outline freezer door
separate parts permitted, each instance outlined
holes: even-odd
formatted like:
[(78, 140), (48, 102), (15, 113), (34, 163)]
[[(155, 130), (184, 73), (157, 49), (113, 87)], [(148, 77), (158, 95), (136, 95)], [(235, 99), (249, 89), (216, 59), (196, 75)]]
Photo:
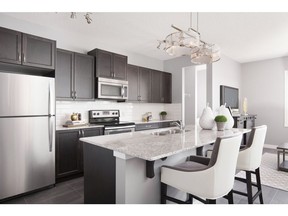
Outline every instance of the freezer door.
[(17, 116), (47, 115), (55, 115), (55, 89), (54, 78), (50, 78), (37, 76), (4, 73), (0, 72), (0, 117)]
[(0, 118), (0, 200), (9, 197), (30, 191), (50, 185), (55, 184), (55, 116), (51, 117), (33, 117), (27, 118), (23, 117), (17, 118)]

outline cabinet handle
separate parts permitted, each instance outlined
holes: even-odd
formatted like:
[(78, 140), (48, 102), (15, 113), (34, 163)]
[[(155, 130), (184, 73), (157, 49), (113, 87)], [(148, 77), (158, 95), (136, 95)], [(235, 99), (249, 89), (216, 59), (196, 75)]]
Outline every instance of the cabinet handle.
[(21, 56), (19, 52), (17, 53), (18, 57), (18, 61), (21, 62)]
[(26, 62), (26, 58), (24, 53), (22, 53), (23, 57), (22, 55), (23, 62)]
[(71, 91), (71, 96), (73, 100), (74, 98), (74, 91)]
[(81, 137), (81, 130), (79, 130), (78, 133), (79, 137)]
[(76, 99), (77, 95), (76, 91), (74, 91), (74, 99)]
[(84, 138), (85, 134), (84, 130), (82, 130), (82, 131), (82, 135)]

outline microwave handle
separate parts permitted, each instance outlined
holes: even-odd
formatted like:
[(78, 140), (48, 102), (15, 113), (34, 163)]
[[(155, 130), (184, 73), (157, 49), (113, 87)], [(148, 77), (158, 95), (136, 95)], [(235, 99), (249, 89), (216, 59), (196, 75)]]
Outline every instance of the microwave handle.
[(123, 97), (124, 97), (125, 89), (124, 91), (124, 86), (122, 84), (121, 95)]
[(121, 98), (126, 97), (125, 92), (125, 88), (127, 88), (127, 85), (122, 85), (121, 96), (123, 97)]

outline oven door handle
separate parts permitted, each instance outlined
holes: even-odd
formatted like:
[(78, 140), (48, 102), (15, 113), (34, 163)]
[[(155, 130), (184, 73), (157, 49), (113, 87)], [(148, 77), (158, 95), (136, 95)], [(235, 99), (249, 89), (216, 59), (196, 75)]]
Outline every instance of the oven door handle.
[(105, 127), (105, 130), (118, 130), (130, 128), (135, 128), (135, 125), (131, 125), (127, 126), (115, 127)]

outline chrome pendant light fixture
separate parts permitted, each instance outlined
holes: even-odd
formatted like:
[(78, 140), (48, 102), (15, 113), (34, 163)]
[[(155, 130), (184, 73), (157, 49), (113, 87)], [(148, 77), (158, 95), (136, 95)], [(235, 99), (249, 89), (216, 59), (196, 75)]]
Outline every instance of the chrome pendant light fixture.
[(209, 64), (220, 60), (220, 47), (215, 44), (211, 44), (201, 40), (200, 34), (198, 30), (198, 12), (197, 15), (197, 30), (192, 28), (192, 13), (190, 13), (190, 26), (186, 32), (177, 27), (173, 25), (170, 26), (178, 31), (168, 34), (164, 40), (159, 41), (158, 49), (162, 49), (170, 55), (177, 56), (190, 56), (192, 63), (197, 64)]

